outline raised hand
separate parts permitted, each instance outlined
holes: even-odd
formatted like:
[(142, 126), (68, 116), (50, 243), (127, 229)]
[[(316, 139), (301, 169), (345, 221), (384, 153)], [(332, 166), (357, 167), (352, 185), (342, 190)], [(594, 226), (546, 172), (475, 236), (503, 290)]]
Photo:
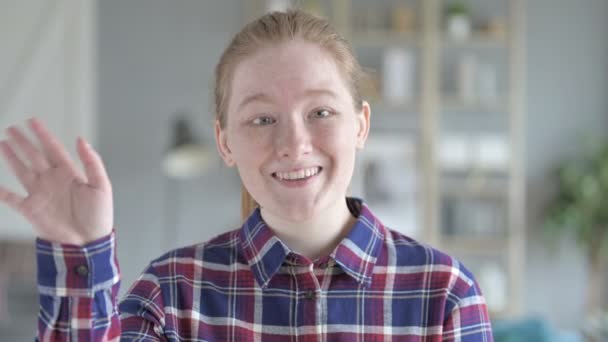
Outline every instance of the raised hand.
[(0, 140), (0, 151), (6, 162), (27, 192), (27, 196), (22, 196), (5, 188), (0, 185), (0, 203), (5, 203), (25, 217), (32, 225), (37, 235), (44, 239), (57, 242), (82, 245), (109, 234), (113, 227), (113, 205), (111, 184), (99, 155), (81, 136), (76, 141), (78, 155), (84, 167), (84, 175), (75, 164), (64, 147), (47, 129), (38, 119), (30, 119), (27, 124), (39, 142), (38, 147), (14, 125), (6, 129), (9, 140)]

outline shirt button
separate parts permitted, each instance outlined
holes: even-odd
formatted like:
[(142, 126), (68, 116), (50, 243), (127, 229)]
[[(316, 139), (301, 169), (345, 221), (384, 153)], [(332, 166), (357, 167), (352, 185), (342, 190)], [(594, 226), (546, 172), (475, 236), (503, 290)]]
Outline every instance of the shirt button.
[(89, 272), (89, 270), (87, 266), (85, 265), (78, 265), (75, 270), (77, 275), (84, 277), (88, 276)]
[(315, 298), (315, 291), (311, 290), (308, 290), (306, 293), (306, 299), (311, 300)]

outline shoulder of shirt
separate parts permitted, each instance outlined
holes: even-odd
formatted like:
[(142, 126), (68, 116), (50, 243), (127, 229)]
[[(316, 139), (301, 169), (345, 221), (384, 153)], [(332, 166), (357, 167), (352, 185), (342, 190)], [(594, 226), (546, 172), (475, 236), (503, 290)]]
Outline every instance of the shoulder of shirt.
[(472, 272), (457, 258), (428, 244), (424, 243), (402, 233), (385, 226), (386, 232), (385, 243), (385, 247), (393, 246), (395, 251), (395, 266), (426, 266), (429, 272), (451, 272), (472, 286), (475, 281)]
[(215, 263), (226, 264), (234, 262), (235, 255), (240, 259), (240, 243), (239, 234), (240, 228), (222, 233), (206, 241), (190, 245), (177, 248), (169, 251), (163, 254), (159, 257), (151, 261), (150, 265), (154, 267), (160, 265), (177, 262), (184, 263), (198, 261), (202, 262), (207, 261)]

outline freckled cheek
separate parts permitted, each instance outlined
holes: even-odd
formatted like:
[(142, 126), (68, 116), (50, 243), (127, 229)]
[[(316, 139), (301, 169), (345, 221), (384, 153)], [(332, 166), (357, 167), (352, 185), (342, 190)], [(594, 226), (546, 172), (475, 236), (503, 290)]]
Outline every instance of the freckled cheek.
[(337, 127), (337, 124), (333, 124), (319, 125), (310, 129), (310, 136), (316, 139), (334, 140), (338, 140), (345, 137), (344, 135), (344, 131), (341, 127)]
[(260, 155), (270, 152), (271, 138), (268, 134), (257, 134), (246, 131), (240, 131), (233, 134), (233, 138), (232, 151), (242, 159), (260, 159)]
[(337, 174), (344, 175), (348, 174), (354, 166), (355, 160), (355, 148), (353, 139), (349, 139), (346, 135), (338, 133), (334, 132), (328, 132), (324, 135), (320, 135), (314, 140), (316, 141), (315, 145), (320, 151), (320, 152), (328, 157), (333, 165), (332, 172), (337, 172)]
[(346, 129), (341, 129), (334, 127), (327, 127), (329, 128), (315, 130), (313, 134), (311, 134), (312, 139), (319, 145), (323, 145), (332, 147), (334, 149), (341, 149), (348, 148), (353, 145), (353, 135), (351, 131)]

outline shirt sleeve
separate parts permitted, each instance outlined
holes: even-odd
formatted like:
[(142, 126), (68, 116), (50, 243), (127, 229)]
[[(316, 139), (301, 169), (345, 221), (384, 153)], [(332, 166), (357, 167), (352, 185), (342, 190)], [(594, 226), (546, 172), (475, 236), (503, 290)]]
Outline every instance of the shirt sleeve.
[(464, 294), (460, 295), (458, 300), (450, 312), (446, 317), (443, 328), (443, 341), (481, 342), (492, 342), (493, 338), (490, 320), (485, 300), (476, 281), (472, 279), (472, 282)]
[(121, 329), (116, 303), (120, 282), (120, 273), (115, 251), (115, 231), (107, 236), (83, 246), (55, 243), (40, 239), (36, 241), (38, 272), (38, 287), (40, 306), (38, 321), (38, 333), (36, 341), (119, 341)]
[(151, 263), (129, 290), (119, 305), (120, 317), (122, 329), (121, 341), (168, 341), (165, 337), (165, 305), (163, 299), (159, 278), (153, 263)]

